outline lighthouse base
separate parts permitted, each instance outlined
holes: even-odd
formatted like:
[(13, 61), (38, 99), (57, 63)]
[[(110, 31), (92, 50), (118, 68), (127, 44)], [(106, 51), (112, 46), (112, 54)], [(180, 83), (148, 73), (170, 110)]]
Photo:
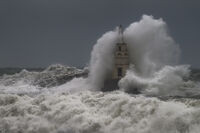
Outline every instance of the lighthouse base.
[[(119, 88), (118, 83), (120, 79), (108, 79), (110, 80), (107, 80), (104, 82), (104, 86), (101, 90), (104, 92), (110, 91), (119, 90)], [(141, 93), (138, 88), (133, 88), (131, 87), (126, 90), (127, 93), (136, 94), (140, 94)]]
[(110, 80), (106, 80), (104, 83), (104, 87), (100, 90), (105, 91), (109, 91), (118, 90), (119, 89), (118, 84), (119, 79), (108, 79)]

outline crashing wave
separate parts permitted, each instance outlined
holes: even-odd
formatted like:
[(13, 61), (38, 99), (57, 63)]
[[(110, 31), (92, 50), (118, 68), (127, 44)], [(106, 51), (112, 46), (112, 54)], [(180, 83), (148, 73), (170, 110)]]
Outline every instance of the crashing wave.
[(154, 75), (150, 77), (144, 77), (138, 74), (132, 69), (130, 68), (129, 72), (128, 70), (126, 76), (119, 81), (119, 85), (121, 89), (122, 90), (130, 93), (136, 89), (137, 90), (143, 94), (150, 95), (150, 96), (167, 97), (191, 97), (200, 98), (200, 83), (195, 81), (191, 80), (190, 70), (188, 65), (181, 65), (177, 66), (166, 66), (164, 67), (160, 70), (154, 73)]
[(50, 66), (42, 72), (39, 73), (36, 77), (34, 83), (35, 85), (39, 85), (43, 87), (50, 87), (60, 85), (67, 82), (75, 77), (83, 77), (87, 76), (88, 72), (88, 70), (86, 69), (81, 70), (74, 67), (70, 67), (57, 64), (56, 65), (52, 65)]
[(61, 65), (60, 64), (56, 64), (50, 66), (46, 69), (40, 72), (32, 72), (25, 70), (23, 70), (19, 73), (17, 73), (13, 75), (4, 75), (0, 77), (0, 87), (1, 93), (28, 93), (39, 92), (41, 89), (51, 87), (60, 85), (65, 83), (71, 80), (76, 77), (86, 77), (88, 73), (88, 70), (86, 69), (81, 70), (74, 67), (70, 67)]

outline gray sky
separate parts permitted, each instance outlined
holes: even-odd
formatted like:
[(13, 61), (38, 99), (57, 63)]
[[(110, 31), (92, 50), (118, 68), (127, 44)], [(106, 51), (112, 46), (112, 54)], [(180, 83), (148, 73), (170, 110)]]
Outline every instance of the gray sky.
[(93, 46), (98, 38), (105, 32), (112, 29), (120, 24), (127, 26), (131, 23), (139, 20), (143, 14), (152, 15), (156, 18), (162, 17), (168, 25), (170, 34), (178, 44), (179, 42), (182, 52), (182, 58), (181, 63), (190, 64), (194, 67), (200, 68), (200, 11), (200, 0), (0, 0), (0, 67), (34, 67), (47, 66), (54, 63), (59, 63), (74, 66), (84, 66), (89, 62), (90, 54)]

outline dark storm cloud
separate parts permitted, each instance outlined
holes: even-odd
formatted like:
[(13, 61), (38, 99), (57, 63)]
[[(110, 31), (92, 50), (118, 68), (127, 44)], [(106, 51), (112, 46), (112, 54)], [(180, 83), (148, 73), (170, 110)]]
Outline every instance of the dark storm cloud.
[(199, 9), (200, 2), (197, 0), (188, 1), (190, 0), (123, 0), (0, 0), (0, 67), (10, 66), (8, 67), (21, 66), (46, 66), (53, 63), (59, 63), (78, 66), (83, 66), (88, 63), (92, 47), (98, 38), (105, 32), (112, 29), (116, 26), (120, 24), (127, 26), (134, 21), (138, 21), (143, 14), (153, 15), (156, 19), (162, 17), (168, 25), (170, 34), (171, 34), (177, 43), (179, 43), (182, 50), (182, 63), (186, 63), (191, 64), (195, 67), (200, 67), (200, 62), (198, 62), (200, 55), (199, 49), (200, 49), (199, 40), (200, 29), (199, 25), (200, 21)]

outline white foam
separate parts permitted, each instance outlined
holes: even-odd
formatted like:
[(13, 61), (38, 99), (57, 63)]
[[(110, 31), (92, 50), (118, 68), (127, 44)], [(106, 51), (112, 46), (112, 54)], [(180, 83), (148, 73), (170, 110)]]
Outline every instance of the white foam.
[[(85, 133), (83, 132), (92, 133), (133, 133), (131, 132), (140, 133), (175, 133), (173, 132), (182, 133), (197, 133), (200, 129), (200, 111), (198, 106), (192, 106), (183, 102), (168, 101), (168, 102), (161, 101), (155, 98), (149, 98), (142, 96), (131, 96), (120, 91), (108, 93), (86, 91), (79, 93), (44, 93), (34, 97), (30, 97), (26, 95), (22, 96), (18, 96), (13, 94), (0, 94), (0, 130), (9, 133), (21, 132), (26, 133), (32, 132), (43, 133), (52, 133), (56, 132), (71, 133)], [(197, 103), (200, 103), (199, 99)]]
[(199, 95), (200, 87), (199, 89), (199, 84), (196, 83), (192, 81), (186, 81), (183, 79), (187, 79), (189, 75), (189, 70), (187, 65), (184, 65), (180, 66), (173, 66), (175, 67), (170, 66), (166, 66), (164, 67), (160, 70), (154, 73), (153, 76), (145, 78), (139, 75), (133, 71), (129, 70), (124, 78), (120, 80), (119, 85), (122, 90), (127, 91), (131, 91), (131, 89), (139, 89), (143, 94), (161, 96), (190, 96)]

